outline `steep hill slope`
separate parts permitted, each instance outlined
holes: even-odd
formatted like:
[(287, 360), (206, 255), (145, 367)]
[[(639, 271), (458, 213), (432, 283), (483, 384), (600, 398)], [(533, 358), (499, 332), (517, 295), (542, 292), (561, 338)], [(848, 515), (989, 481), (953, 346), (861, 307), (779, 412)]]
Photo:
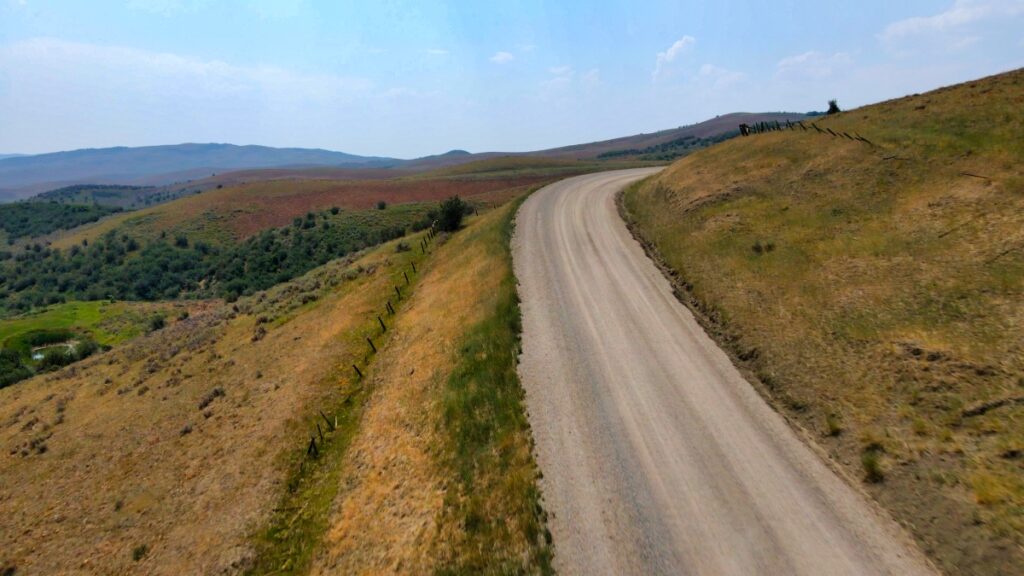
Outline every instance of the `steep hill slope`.
[[(507, 250), (510, 205), (477, 218), (449, 239), (440, 235), (422, 249), (409, 249), (396, 241), (357, 257), (336, 260), (298, 279), (228, 305), (217, 306), (71, 367), (0, 390), (0, 445), (5, 447), (0, 474), (0, 567), (15, 573), (262, 574), (306, 573), (311, 560), (394, 569), (393, 558), (411, 567), (424, 549), (437, 568), (495, 572), (518, 567), (533, 573), (545, 564), (546, 545), (527, 428), (514, 369), (517, 312)], [(361, 536), (353, 550), (348, 539), (339, 547), (338, 532), (351, 529)], [(424, 233), (402, 241), (418, 247)], [(395, 465), (413, 457), (416, 466)], [(377, 503), (402, 503), (379, 510)]]
[(945, 571), (961, 574), (1015, 574), (1024, 563), (1024, 481), (1020, 460), (1024, 449), (1024, 167), (1024, 71), (1018, 71), (817, 119), (814, 126), (735, 139), (686, 158), (626, 193), (622, 202), (638, 233), (671, 269), (682, 297), (694, 308), (776, 406), (815, 438), (844, 470), (909, 528)]

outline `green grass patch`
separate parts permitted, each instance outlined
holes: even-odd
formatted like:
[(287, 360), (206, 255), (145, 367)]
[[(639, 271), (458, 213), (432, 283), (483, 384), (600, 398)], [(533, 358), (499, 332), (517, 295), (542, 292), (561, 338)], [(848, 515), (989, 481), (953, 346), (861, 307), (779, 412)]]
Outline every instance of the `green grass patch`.
[[(25, 315), (0, 320), (0, 346), (7, 348), (17, 348), (22, 345), (25, 336), (35, 333), (49, 331), (68, 331), (91, 336), (99, 344), (112, 346), (143, 333), (148, 319), (152, 314), (153, 305), (142, 305), (124, 302), (95, 301), (91, 302), (71, 302), (49, 306)], [(164, 308), (170, 309), (172, 305), (165, 305)]]
[(550, 536), (545, 527), (546, 516), (541, 507), (536, 468), (529, 447), (529, 426), (524, 409), (524, 394), (516, 372), (517, 356), (520, 349), (521, 317), (512, 266), (510, 243), (515, 213), (522, 199), (509, 208), (500, 225), (472, 231), (487, 248), (490, 257), (500, 259), (504, 271), (500, 287), (488, 303), (491, 307), (485, 319), (469, 329), (459, 348), (459, 362), (448, 380), (443, 398), (443, 423), (448, 436), (450, 458), (448, 464), (456, 473), (459, 489), (446, 494), (445, 510), (465, 531), (465, 539), (456, 547), (454, 559), (439, 569), (439, 574), (483, 574), (552, 573)]

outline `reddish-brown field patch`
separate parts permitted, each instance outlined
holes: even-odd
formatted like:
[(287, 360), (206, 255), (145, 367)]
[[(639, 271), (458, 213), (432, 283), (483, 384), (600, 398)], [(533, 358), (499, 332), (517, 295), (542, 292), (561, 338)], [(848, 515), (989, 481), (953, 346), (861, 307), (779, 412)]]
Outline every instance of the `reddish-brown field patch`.
[(335, 206), (347, 210), (362, 210), (374, 208), (381, 200), (390, 205), (421, 202), (436, 202), (455, 195), (474, 202), (491, 206), (499, 204), (524, 191), (526, 187), (554, 180), (561, 176), (539, 175), (526, 175), (494, 178), (456, 179), (336, 180), (279, 180), (252, 182), (208, 191), (143, 210), (124, 213), (72, 231), (53, 241), (54, 247), (67, 248), (86, 239), (91, 240), (111, 230), (119, 229), (135, 237), (144, 239), (158, 236), (161, 232), (184, 233), (197, 238), (216, 241), (244, 239), (265, 229), (287, 225), (295, 218), (312, 211), (321, 211)]

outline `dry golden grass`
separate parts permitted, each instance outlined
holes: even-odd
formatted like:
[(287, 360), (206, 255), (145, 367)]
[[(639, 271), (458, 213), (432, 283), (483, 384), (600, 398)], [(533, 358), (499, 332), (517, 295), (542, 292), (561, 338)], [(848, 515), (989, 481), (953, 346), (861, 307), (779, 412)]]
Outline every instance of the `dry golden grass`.
[[(462, 515), (463, 502), (470, 498), (489, 503), (480, 512), (479, 525), (509, 525), (487, 542), (488, 548), (473, 571), (507, 572), (510, 565), (529, 572), (540, 571), (525, 523), (521, 521), (521, 509), (537, 515), (535, 477), (537, 471), (530, 454), (528, 432), (523, 428), (501, 436), (501, 450), (515, 454), (510, 465), (499, 467), (489, 459), (478, 460), (471, 475), (478, 492), (469, 494), (454, 461), (458, 434), (453, 421), (445, 416), (452, 392), (452, 379), (476, 351), (469, 341), (479, 326), (500, 317), (502, 296), (512, 280), (505, 229), (514, 210), (515, 203), (485, 214), (436, 250), (414, 296), (397, 320), (390, 341), (379, 356), (372, 373), (373, 391), (367, 403), (360, 429), (346, 457), (342, 486), (323, 549), (312, 572), (317, 574), (338, 573), (351, 574), (461, 572), (467, 564), (466, 559), (480, 560), (478, 526), (469, 526)], [(514, 357), (510, 348), (508, 358), (495, 358), (514, 372)], [(525, 423), (522, 405), (508, 407)], [(515, 339), (514, 326), (504, 323), (507, 339)], [(524, 479), (531, 491), (506, 481)], [(482, 386), (499, 386), (494, 381), (478, 383)]]
[[(866, 489), (914, 532), (925, 550), (950, 573), (976, 574), (1013, 573), (1024, 564), (1024, 483), (1020, 460), (1024, 445), (1024, 402), (997, 402), (1024, 398), (1024, 167), (1024, 71), (1014, 72), (816, 120), (820, 128), (864, 136), (877, 146), (811, 131), (785, 131), (737, 139), (688, 157), (624, 195), (624, 205), (640, 233), (677, 274), (682, 293), (782, 411), (811, 432), (854, 478), (874, 477)], [(988, 401), (999, 405), (978, 411)]]
[[(221, 306), (58, 372), (0, 390), (0, 459), (0, 566), (15, 565), (18, 574), (109, 573), (170, 574), (237, 573), (252, 565), (256, 551), (250, 536), (267, 522), (320, 408), (346, 393), (350, 364), (364, 357), (366, 344), (359, 335), (392, 288), (394, 269), (404, 261), (390, 243), (357, 261), (335, 261), (299, 279), (238, 303), (240, 312)], [(253, 338), (261, 326), (266, 331), (261, 338)]]

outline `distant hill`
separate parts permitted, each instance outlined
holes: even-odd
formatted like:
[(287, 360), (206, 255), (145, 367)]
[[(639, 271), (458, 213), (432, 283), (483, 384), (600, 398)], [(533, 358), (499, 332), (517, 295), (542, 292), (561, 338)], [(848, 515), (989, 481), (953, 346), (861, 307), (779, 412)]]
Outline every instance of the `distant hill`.
[(733, 113), (719, 116), (696, 124), (645, 134), (641, 134), (602, 141), (543, 150), (531, 154), (542, 156), (583, 159), (590, 159), (625, 150), (645, 150), (689, 137), (700, 139), (712, 139), (738, 130), (739, 124), (776, 121), (783, 123), (787, 120), (793, 121), (805, 118), (805, 114), (797, 113), (780, 112), (776, 113)]
[(23, 154), (0, 154), (0, 160), (8, 158), (12, 158), (24, 156)]
[(314, 166), (352, 167), (382, 167), (399, 163), (396, 159), (361, 156), (319, 149), (285, 148), (223, 144), (181, 144), (161, 146), (88, 149), (0, 159), (0, 199), (13, 200), (64, 185), (88, 183), (104, 184), (159, 185), (207, 176), (217, 172), (256, 168)]
[(736, 113), (724, 115), (696, 124), (655, 132), (537, 151), (472, 153), (457, 149), (445, 153), (409, 160), (381, 157), (367, 157), (319, 149), (285, 148), (223, 144), (185, 144), (131, 148), (125, 147), (79, 150), (30, 156), (0, 157), (0, 202), (15, 200), (63, 187), (82, 185), (115, 185), (154, 186), (159, 189), (138, 195), (121, 193), (118, 201), (108, 203), (128, 208), (157, 203), (220, 185), (257, 180), (338, 178), (342, 179), (387, 178), (507, 156), (527, 156), (567, 160), (670, 160), (707, 146), (736, 132), (740, 123), (805, 119), (804, 113), (775, 113)]
[[(172, 199), (172, 194), (150, 187), (106, 184), (83, 184), (64, 187), (42, 193), (32, 197), (30, 201), (50, 201), (65, 204), (97, 204), (105, 206), (115, 206), (123, 208), (132, 208)], [(164, 192), (167, 197), (157, 196), (158, 192)]]
[[(733, 113), (719, 116), (696, 124), (645, 134), (639, 134), (607, 140), (528, 152), (487, 152), (471, 154), (462, 150), (454, 150), (445, 154), (420, 158), (400, 164), (402, 168), (411, 169), (438, 168), (504, 156), (530, 156), (574, 160), (587, 160), (611, 158), (639, 157), (658, 154), (658, 148), (676, 148), (672, 144), (688, 139), (710, 142), (737, 131), (739, 124), (777, 121), (781, 123), (803, 119), (808, 116), (802, 113), (776, 112), (772, 113)], [(638, 152), (633, 155), (625, 152)], [(652, 157), (644, 159), (657, 159)]]

